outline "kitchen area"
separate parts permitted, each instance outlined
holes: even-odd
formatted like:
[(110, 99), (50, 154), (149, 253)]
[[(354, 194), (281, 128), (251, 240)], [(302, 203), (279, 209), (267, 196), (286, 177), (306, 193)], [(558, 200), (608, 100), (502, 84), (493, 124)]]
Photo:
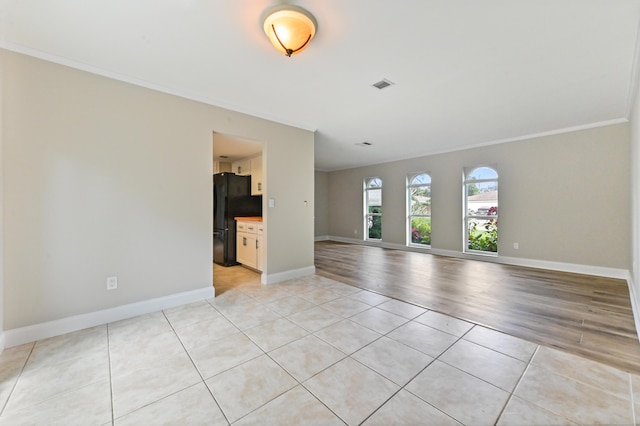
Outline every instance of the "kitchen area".
[(213, 281), (217, 294), (228, 288), (245, 283), (260, 284), (260, 273), (264, 270), (265, 258), (266, 236), (262, 213), (264, 189), (262, 143), (237, 138), (232, 136), (214, 133), (213, 138)]

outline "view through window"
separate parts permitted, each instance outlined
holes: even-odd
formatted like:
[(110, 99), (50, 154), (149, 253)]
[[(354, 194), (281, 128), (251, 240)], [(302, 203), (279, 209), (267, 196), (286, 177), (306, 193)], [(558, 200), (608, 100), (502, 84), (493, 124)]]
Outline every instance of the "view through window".
[(465, 200), (465, 251), (471, 252), (498, 253), (498, 173), (491, 167), (484, 166), (468, 169), (465, 174), (464, 188)]
[(365, 192), (364, 196), (365, 206), (365, 231), (366, 239), (378, 240), (382, 240), (382, 180), (379, 178), (370, 178), (365, 180)]
[(431, 246), (431, 177), (426, 172), (414, 175), (409, 175), (407, 179), (408, 227), (408, 236), (407, 240), (409, 245)]

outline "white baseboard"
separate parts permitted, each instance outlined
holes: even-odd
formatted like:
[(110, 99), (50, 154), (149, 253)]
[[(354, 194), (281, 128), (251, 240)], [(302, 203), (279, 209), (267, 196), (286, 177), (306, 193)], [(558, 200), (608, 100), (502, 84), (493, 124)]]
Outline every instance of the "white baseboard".
[(330, 240), (330, 236), (326, 235), (322, 235), (324, 236), (316, 236), (314, 237), (314, 241), (325, 241)]
[(7, 347), (11, 347), (83, 329), (100, 325), (170, 308), (214, 297), (215, 292), (211, 285), (204, 288), (157, 298), (142, 301), (107, 309), (46, 322), (4, 331), (2, 338)]
[(634, 284), (634, 281), (630, 275), (627, 280), (630, 296), (630, 298), (636, 331), (640, 341), (640, 301), (638, 292)]
[(292, 279), (299, 278), (315, 274), (315, 266), (310, 266), (308, 267), (302, 268), (271, 274), (262, 274), (261, 279), (262, 284), (272, 284)]
[(0, 331), (0, 354), (5, 348), (5, 336), (3, 331)]
[(507, 257), (498, 257), (498, 262), (511, 265), (528, 267), (574, 273), (613, 278), (628, 280), (629, 274), (628, 270), (615, 268), (603, 267), (589, 265), (575, 264), (557, 262), (531, 259), (527, 259)]
[(415, 247), (409, 247), (401, 244), (372, 241), (332, 236), (329, 236), (329, 240), (347, 243), (381, 247), (406, 251), (419, 252), (436, 255), (499, 263), (511, 265), (567, 272), (621, 279), (627, 279), (630, 275), (628, 270), (622, 269), (559, 262), (531, 259), (500, 256), (486, 256), (469, 254), (451, 250), (435, 249), (436, 248), (426, 249)]

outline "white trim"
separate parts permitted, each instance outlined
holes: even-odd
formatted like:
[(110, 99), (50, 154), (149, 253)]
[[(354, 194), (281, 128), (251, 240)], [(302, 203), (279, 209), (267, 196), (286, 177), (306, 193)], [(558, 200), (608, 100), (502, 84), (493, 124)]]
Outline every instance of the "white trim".
[(303, 267), (305, 268), (294, 269), (272, 274), (262, 274), (261, 279), (262, 284), (272, 284), (292, 279), (313, 275), (315, 274), (315, 266)]
[(190, 291), (142, 301), (102, 310), (46, 322), (4, 331), (4, 336), (7, 347), (11, 347), (75, 331), (120, 320), (158, 311), (214, 297), (215, 292), (212, 286)]
[(330, 240), (330, 237), (328, 235), (325, 235), (321, 236), (316, 236), (314, 237), (314, 241), (325, 241)]
[(365, 163), (360, 164), (329, 169), (316, 169), (316, 171), (329, 173), (330, 172), (360, 168), (369, 166), (378, 165), (407, 160), (414, 160), (417, 158), (437, 155), (484, 147), (545, 137), (586, 130), (629, 122), (628, 117), (624, 117), (615, 119), (562, 128), (537, 133), (533, 133), (514, 137), (476, 143), (452, 148), (428, 151), (408, 157), (402, 157), (391, 160)]
[(638, 298), (639, 295), (635, 289), (633, 279), (630, 275), (627, 280), (632, 308), (636, 330), (639, 339), (640, 341), (640, 301)]
[(180, 89), (163, 86), (144, 80), (127, 75), (99, 68), (91, 65), (61, 57), (0, 39), (0, 48), (51, 62), (112, 79), (168, 94), (218, 107), (267, 120), (313, 132), (317, 131), (317, 126), (307, 123), (298, 122), (278, 116), (273, 116), (264, 111), (260, 111), (206, 96), (196, 93), (186, 92)]
[(628, 120), (631, 120), (631, 115), (633, 111), (636, 96), (637, 96), (638, 79), (640, 75), (639, 59), (640, 57), (640, 31), (638, 31), (636, 35), (632, 65), (629, 86), (629, 92), (627, 96), (627, 100), (625, 116), (626, 116)]
[(630, 275), (628, 270), (605, 267), (549, 261), (533, 259), (517, 258), (501, 256), (491, 256), (475, 255), (451, 250), (447, 250), (432, 248), (422, 248), (407, 246), (395, 243), (373, 242), (334, 236), (329, 236), (330, 240), (339, 242), (379, 247), (407, 251), (418, 252), (451, 257), (490, 262), (519, 266), (559, 271), (564, 272), (576, 273), (620, 279), (628, 279)]
[[(94, 66), (55, 55), (4, 40), (0, 38), (0, 48), (76, 69), (164, 93), (245, 114), (312, 132), (318, 131), (317, 126), (310, 123), (296, 122), (286, 118), (272, 116), (268, 112), (256, 110), (224, 101), (177, 89), (160, 85), (127, 75), (99, 68)], [(315, 169), (321, 172), (329, 172), (369, 166), (410, 159), (414, 159), (418, 157), (442, 154), (464, 150), (555, 135), (628, 122), (634, 100), (635, 86), (634, 82), (639, 72), (635, 60), (630, 85), (630, 95), (628, 96), (625, 117), (563, 128), (515, 137), (489, 141), (448, 149), (429, 151), (424, 153), (382, 162), (366, 163), (355, 166), (349, 166), (330, 169)], [(637, 56), (638, 45), (636, 45), (636, 58)]]
[(496, 262), (505, 264), (551, 270), (565, 272), (591, 275), (611, 278), (622, 279), (626, 280), (629, 276), (628, 270), (616, 268), (603, 267), (588, 265), (566, 263), (542, 260), (517, 258), (498, 256)]

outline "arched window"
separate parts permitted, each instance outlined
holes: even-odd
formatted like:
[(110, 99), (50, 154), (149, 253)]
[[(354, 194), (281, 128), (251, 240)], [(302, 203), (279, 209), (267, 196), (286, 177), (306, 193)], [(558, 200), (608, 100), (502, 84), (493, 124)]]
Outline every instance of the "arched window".
[(465, 170), (464, 189), (465, 210), (464, 219), (464, 244), (466, 252), (477, 253), (497, 254), (498, 250), (498, 173), (494, 168), (486, 166), (469, 168)]
[(407, 209), (408, 213), (407, 228), (407, 245), (411, 245), (425, 247), (430, 247), (431, 243), (431, 178), (429, 174), (425, 173), (421, 173), (407, 176)]
[(382, 180), (379, 178), (369, 178), (364, 180), (364, 191), (365, 219), (364, 223), (365, 235), (365, 239), (372, 240), (382, 240)]

